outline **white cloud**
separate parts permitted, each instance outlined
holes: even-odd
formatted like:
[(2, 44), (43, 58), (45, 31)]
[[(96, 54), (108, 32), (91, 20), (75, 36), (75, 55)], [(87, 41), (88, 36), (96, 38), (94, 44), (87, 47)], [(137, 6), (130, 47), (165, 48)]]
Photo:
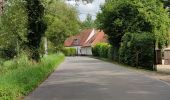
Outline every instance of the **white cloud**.
[[(103, 4), (104, 4), (105, 0), (94, 0), (94, 2), (90, 4), (84, 4), (81, 2), (79, 2), (77, 8), (79, 12), (80, 15), (79, 16), (82, 21), (86, 18), (87, 14), (91, 14), (93, 17), (94, 20), (96, 17), (97, 12), (100, 10), (100, 5)], [(68, 3), (75, 6), (76, 4), (75, 0), (71, 0), (66, 2)]]

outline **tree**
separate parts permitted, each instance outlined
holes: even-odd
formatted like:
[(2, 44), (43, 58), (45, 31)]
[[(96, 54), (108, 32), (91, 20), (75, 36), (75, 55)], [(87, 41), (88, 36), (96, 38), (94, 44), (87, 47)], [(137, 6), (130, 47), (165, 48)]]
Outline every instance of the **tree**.
[(153, 41), (154, 41), (150, 33), (124, 33), (126, 34), (122, 37), (122, 41), (121, 46), (119, 50), (119, 61), (122, 63), (130, 65), (138, 68), (139, 66), (147, 69), (151, 69), (152, 71), (154, 60), (153, 61), (154, 57), (154, 45)]
[(45, 34), (46, 28), (47, 27), (45, 21), (43, 20), (44, 16), (44, 6), (42, 5), (42, 1), (40, 0), (26, 0), (26, 7), (27, 11), (28, 21), (27, 32), (28, 30), (27, 37), (28, 40), (27, 45), (28, 46), (30, 53), (30, 57), (32, 60), (39, 61), (40, 57), (39, 51), (41, 40), (44, 34)]
[[(21, 0), (8, 0), (8, 1), (5, 5), (3, 11), (3, 13), (0, 18), (1, 18), (0, 25), (1, 26), (0, 33), (0, 37), (1, 45), (0, 43), (1, 51), (5, 50), (7, 54), (7, 51), (10, 51), (9, 56), (11, 57), (15, 56), (15, 51), (19, 55), (21, 47), (27, 40), (26, 36), (27, 26), (27, 13), (25, 7), (25, 2)], [(14, 56), (10, 56), (10, 54), (12, 55)], [(7, 58), (9, 58), (8, 56)]]
[(113, 46), (117, 52), (121, 45), (122, 38), (124, 35), (124, 34), (129, 32), (132, 33), (141, 33), (145, 32), (150, 33), (154, 40), (153, 42), (159, 44), (159, 47), (163, 47), (167, 42), (169, 38), (166, 36), (168, 35), (167, 32), (169, 25), (169, 21), (168, 14), (164, 8), (163, 10), (163, 4), (158, 0), (147, 0), (147, 2), (139, 0), (108, 0), (105, 4), (105, 5), (101, 7), (101, 12), (97, 15), (98, 27), (99, 28), (103, 30), (108, 36), (110, 42)]
[(82, 29), (95, 28), (95, 24), (94, 20), (93, 20), (91, 15), (89, 14), (87, 14), (87, 16), (85, 20), (85, 22), (84, 20), (81, 24), (81, 27)]
[(44, 0), (45, 10), (45, 14), (44, 19), (47, 23), (47, 29), (45, 33), (45, 35), (53, 47), (54, 45), (55, 50), (61, 50), (63, 46), (65, 39), (70, 36), (74, 34), (78, 33), (79, 29), (79, 24), (78, 15), (76, 9), (71, 6), (70, 6), (59, 0), (60, 1), (50, 0)]

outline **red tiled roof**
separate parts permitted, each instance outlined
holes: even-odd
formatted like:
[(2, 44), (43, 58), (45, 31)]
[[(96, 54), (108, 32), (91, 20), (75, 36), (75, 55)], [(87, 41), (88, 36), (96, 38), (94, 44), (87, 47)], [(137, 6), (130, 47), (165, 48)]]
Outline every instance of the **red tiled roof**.
[(93, 37), (87, 42), (83, 45), (84, 47), (89, 46), (93, 46), (100, 42), (108, 42), (107, 39), (107, 38), (106, 34), (102, 31), (97, 31)]
[[(71, 37), (66, 40), (64, 44), (65, 47), (77, 46), (81, 46), (85, 47), (89, 46), (93, 46), (98, 43), (101, 42), (109, 42), (107, 40), (107, 36), (106, 35), (103, 31), (99, 31), (95, 30), (95, 34), (86, 42), (86, 41), (90, 35), (93, 30), (94, 29), (88, 29), (81, 32), (81, 33)], [(75, 41), (76, 40), (78, 41)]]
[[(67, 41), (64, 42), (64, 46), (68, 47), (73, 46), (83, 46), (85, 42), (89, 36), (93, 29), (88, 29), (81, 32), (81, 33), (71, 37), (65, 40)], [(78, 39), (78, 43), (76, 43), (74, 42), (76, 38), (77, 41)]]
[(75, 37), (76, 36), (72, 36), (72, 37), (66, 39), (64, 43), (64, 46), (68, 47), (71, 46)]

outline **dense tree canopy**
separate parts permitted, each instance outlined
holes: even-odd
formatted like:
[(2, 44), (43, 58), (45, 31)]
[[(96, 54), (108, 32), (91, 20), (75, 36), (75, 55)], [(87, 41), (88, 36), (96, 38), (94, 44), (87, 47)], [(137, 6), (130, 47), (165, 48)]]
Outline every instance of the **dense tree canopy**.
[[(46, 36), (56, 49), (60, 48), (60, 50), (62, 45), (63, 47), (63, 44), (66, 38), (74, 34), (78, 33), (79, 29), (79, 22), (78, 15), (76, 9), (71, 6), (67, 5), (63, 2), (62, 1), (58, 1), (44, 0), (45, 10), (45, 14), (44, 18), (47, 23), (47, 30), (45, 34)], [(56, 6), (57, 5), (59, 6)]]
[(95, 28), (96, 27), (95, 22), (92, 18), (93, 17), (89, 14), (88, 13), (86, 19), (82, 22), (81, 23), (81, 29)]
[(28, 22), (26, 13), (25, 2), (21, 0), (8, 0), (8, 4), (7, 2), (6, 4), (3, 10), (4, 10), (3, 13), (0, 18), (0, 37), (1, 45), (0, 43), (1, 51), (9, 51), (10, 51), (9, 53), (7, 52), (5, 53), (8, 53), (10, 57), (11, 57), (11, 55), (15, 54), (16, 50), (19, 54), (21, 47), (20, 45), (25, 45), (23, 44), (27, 42), (27, 37), (26, 39), (27, 33), (27, 22)]
[(41, 0), (26, 0), (26, 6), (28, 19), (27, 32), (28, 30), (27, 35), (28, 33), (27, 38), (28, 40), (27, 45), (29, 49), (30, 53), (31, 59), (38, 61), (40, 59), (39, 50), (42, 37), (44, 34), (46, 30), (46, 24), (44, 20), (43, 21), (44, 15), (44, 6), (42, 4)]
[(102, 6), (101, 11), (98, 15), (97, 17), (98, 25), (99, 28), (102, 29), (108, 34), (111, 44), (117, 47), (121, 46), (120, 45), (121, 39), (123, 35), (127, 32), (149, 32), (155, 37), (155, 41), (157, 41), (161, 46), (166, 44), (167, 40), (168, 40), (167, 36), (168, 34), (167, 33), (169, 22), (169, 20), (167, 12), (164, 8), (163, 10), (163, 4), (158, 0), (147, 0), (147, 2), (139, 0), (109, 0), (104, 4), (106, 5)]
[(66, 4), (61, 0), (8, 0), (5, 5), (4, 11), (2, 16), (0, 16), (0, 24), (1, 28), (0, 33), (0, 39), (1, 43), (0, 45), (1, 49), (5, 49), (12, 50), (16, 52), (20, 53), (21, 49), (26, 51), (27, 52), (30, 59), (37, 61), (40, 59), (40, 50), (43, 38), (41, 37), (47, 37), (50, 43), (52, 43), (55, 48), (59, 48), (64, 45), (63, 44), (64, 40), (69, 36), (78, 32), (79, 30), (79, 22), (78, 15), (76, 11), (73, 7)]
[[(101, 11), (97, 16), (97, 22), (98, 28), (102, 29), (108, 36), (109, 41), (113, 47), (114, 49), (113, 55), (115, 60), (120, 61), (120, 62), (134, 66), (152, 66), (154, 63), (154, 55), (155, 47), (157, 47), (161, 48), (167, 45), (167, 44), (169, 40), (169, 36), (168, 32), (170, 21), (167, 10), (165, 9), (164, 8), (163, 3), (159, 0), (107, 0), (107, 2), (101, 7)], [(147, 48), (149, 50), (144, 50)]]

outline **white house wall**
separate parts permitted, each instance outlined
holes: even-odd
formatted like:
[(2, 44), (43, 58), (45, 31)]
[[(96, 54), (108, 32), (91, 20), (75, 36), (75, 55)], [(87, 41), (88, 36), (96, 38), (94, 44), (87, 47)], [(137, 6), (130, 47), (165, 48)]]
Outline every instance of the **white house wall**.
[(84, 47), (81, 49), (82, 55), (92, 55), (92, 48), (90, 47)]

